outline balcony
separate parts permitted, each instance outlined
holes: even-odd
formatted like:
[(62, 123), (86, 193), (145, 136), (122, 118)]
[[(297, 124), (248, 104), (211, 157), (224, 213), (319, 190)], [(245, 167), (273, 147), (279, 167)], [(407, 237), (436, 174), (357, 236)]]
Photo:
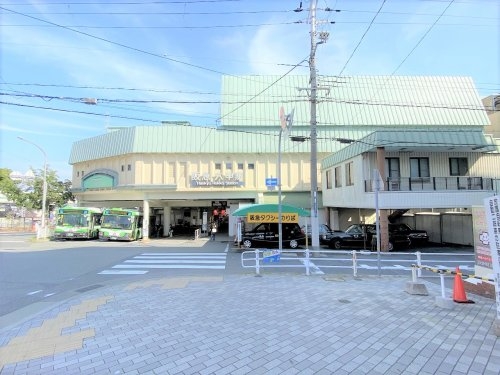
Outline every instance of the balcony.
[[(492, 178), (474, 177), (458, 176), (456, 177), (438, 177), (416, 178), (412, 177), (395, 179), (388, 179), (384, 182), (384, 186), (383, 190), (388, 191), (474, 191), (494, 191), (494, 183)], [(376, 186), (373, 180), (365, 180), (364, 182), (365, 192), (373, 192)]]

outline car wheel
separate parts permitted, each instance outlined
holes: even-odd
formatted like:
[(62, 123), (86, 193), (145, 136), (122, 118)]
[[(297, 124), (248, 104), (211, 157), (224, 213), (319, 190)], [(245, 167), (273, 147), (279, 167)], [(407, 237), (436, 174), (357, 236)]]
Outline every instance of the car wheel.
[(289, 247), (293, 249), (296, 249), (298, 246), (299, 245), (297, 240), (291, 240), (289, 244)]
[(390, 240), (388, 243), (388, 251), (392, 251), (394, 248), (394, 246), (392, 242)]
[(251, 248), (252, 246), (252, 241), (249, 239), (245, 239), (242, 243), (243, 247), (247, 248)]
[(339, 239), (332, 239), (334, 240), (330, 241), (330, 246), (328, 247), (339, 250), (342, 248), (342, 241)]

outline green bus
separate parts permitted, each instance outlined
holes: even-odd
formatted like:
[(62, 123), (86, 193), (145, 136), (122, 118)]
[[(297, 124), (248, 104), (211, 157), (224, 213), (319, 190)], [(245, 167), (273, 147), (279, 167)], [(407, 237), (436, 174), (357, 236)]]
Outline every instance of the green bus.
[(143, 224), (143, 214), (136, 209), (115, 208), (104, 209), (101, 222), (101, 226), (99, 232), (99, 240), (106, 240), (133, 241), (143, 238), (142, 230)]
[(101, 222), (102, 212), (100, 208), (88, 207), (67, 207), (58, 208), (57, 215), (57, 219), (53, 237), (55, 239), (94, 239), (98, 238), (99, 230)]

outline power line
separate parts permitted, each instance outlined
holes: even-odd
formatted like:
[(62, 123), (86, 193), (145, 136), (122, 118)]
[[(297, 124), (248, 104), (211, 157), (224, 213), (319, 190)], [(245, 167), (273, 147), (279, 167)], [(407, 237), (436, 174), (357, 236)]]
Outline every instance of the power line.
[(80, 34), (98, 40), (141, 53), (156, 57), (177, 63), (188, 66), (218, 74), (223, 74), (225, 73), (216, 70), (179, 60), (167, 57), (167, 56), (143, 50), (117, 42), (116, 42), (103, 38), (78, 30), (49, 21), (34, 17), (26, 14), (2, 7), (0, 9), (9, 12), (33, 19), (42, 22), (56, 26), (66, 30)]
[(338, 75), (339, 76), (341, 76), (347, 66), (356, 52), (363, 40), (373, 24), (376, 18), (379, 14), (383, 7), (386, 1), (387, 0), (383, 0), (383, 1), (378, 10), (375, 14), (367, 28), (361, 37), (353, 51), (349, 57)]

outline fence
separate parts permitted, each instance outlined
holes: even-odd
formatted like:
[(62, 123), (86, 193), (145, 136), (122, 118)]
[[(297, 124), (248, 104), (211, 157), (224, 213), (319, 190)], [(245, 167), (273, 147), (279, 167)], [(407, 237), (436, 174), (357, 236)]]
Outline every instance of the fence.
[[(311, 270), (326, 269), (351, 269), (354, 277), (358, 277), (358, 271), (368, 267), (359, 265), (360, 260), (365, 264), (375, 264), (369, 269), (376, 270), (380, 274), (382, 270), (388, 268), (383, 264), (397, 262), (406, 265), (396, 269), (412, 272), (412, 265), (419, 267), (417, 271), (418, 277), (422, 276), (421, 271), (424, 263), (430, 258), (436, 258), (449, 256), (458, 257), (471, 257), (473, 253), (424, 253), (419, 251), (410, 253), (386, 252), (373, 252), (361, 250), (344, 251), (332, 250), (326, 250), (312, 251), (308, 249), (284, 250), (255, 249), (241, 252), (241, 266), (244, 268), (254, 268), (256, 275), (260, 275), (262, 269), (270, 268), (281, 269), (304, 269), (306, 275), (310, 276)], [(440, 259), (438, 263), (457, 263), (457, 260)], [(473, 260), (467, 260), (463, 262), (475, 263)], [(394, 269), (393, 265), (390, 269)]]
[(23, 231), (36, 232), (36, 223), (40, 221), (30, 218), (0, 218), (0, 231)]

